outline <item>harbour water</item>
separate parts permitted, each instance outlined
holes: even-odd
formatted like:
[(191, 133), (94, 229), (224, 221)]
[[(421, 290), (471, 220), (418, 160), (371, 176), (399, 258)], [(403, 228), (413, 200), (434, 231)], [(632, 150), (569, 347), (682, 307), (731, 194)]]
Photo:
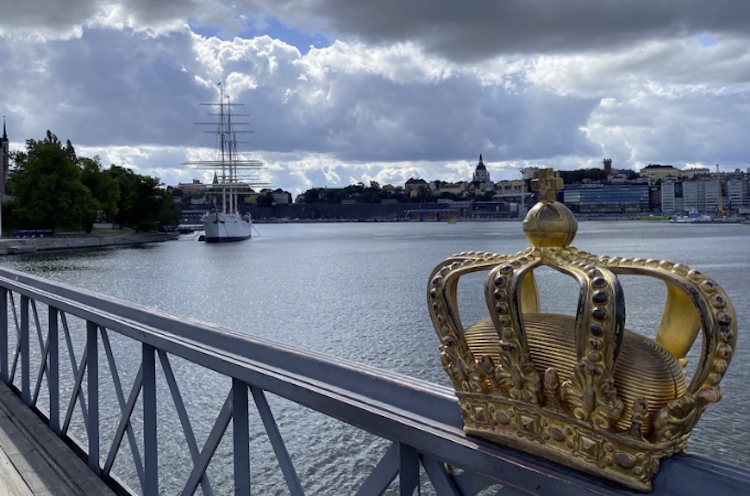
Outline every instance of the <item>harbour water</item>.
[[(175, 241), (134, 248), (8, 256), (2, 259), (2, 265), (146, 306), (391, 370), (446, 385), (450, 384), (439, 364), (437, 342), (426, 308), (426, 281), (433, 267), (453, 253), (469, 250), (515, 253), (528, 247), (519, 222), (416, 222), (408, 223), (273, 224), (256, 226), (261, 233), (248, 242), (208, 245), (189, 235)], [(750, 407), (750, 350), (746, 336), (750, 315), (750, 226), (733, 224), (677, 224), (631, 221), (607, 222), (580, 222), (574, 247), (600, 255), (668, 259), (702, 270), (723, 287), (734, 304), (740, 328), (737, 352), (722, 384), (724, 399), (710, 406), (691, 436), (689, 451), (750, 467), (750, 425), (745, 421)], [(343, 479), (355, 488), (387, 446), (383, 441), (277, 398), (271, 398), (272, 407), (307, 492), (318, 495)], [(226, 379), (192, 371), (187, 365), (176, 364), (200, 446), (229, 389)], [(659, 323), (666, 293), (663, 283), (633, 276), (622, 277), (626, 295), (628, 328), (653, 336)], [(573, 280), (544, 269), (538, 275), (543, 311), (571, 314), (576, 310), (577, 288)], [(253, 485), (258, 494), (286, 494), (267, 441), (258, 427), (252, 461), (254, 474)], [(467, 323), (486, 317), (482, 275), (474, 275), (461, 284), (462, 319)], [(190, 462), (184, 444), (169, 426), (176, 425), (174, 413), (165, 410), (159, 435), (176, 436), (173, 451), (159, 460), (163, 471), (178, 473)], [(214, 491), (222, 494), (222, 484), (231, 484), (231, 462), (220, 452), (212, 463)], [(139, 486), (126, 460), (115, 465), (134, 488)], [(164, 494), (172, 494), (168, 482)]]

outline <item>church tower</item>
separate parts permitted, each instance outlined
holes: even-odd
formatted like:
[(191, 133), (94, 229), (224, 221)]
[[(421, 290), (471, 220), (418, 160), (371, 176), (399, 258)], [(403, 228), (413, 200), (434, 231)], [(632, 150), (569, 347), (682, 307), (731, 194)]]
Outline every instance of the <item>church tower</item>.
[(473, 182), (481, 183), (485, 183), (490, 182), (490, 177), (489, 173), (484, 165), (481, 153), (479, 157), (479, 162), (476, 167), (475, 171), (473, 175)]
[(3, 130), (2, 137), (0, 137), (0, 194), (4, 195), (6, 192), (6, 183), (9, 172), (9, 163), (10, 159), (9, 150), (9, 141), (6, 130), (5, 118), (3, 115)]

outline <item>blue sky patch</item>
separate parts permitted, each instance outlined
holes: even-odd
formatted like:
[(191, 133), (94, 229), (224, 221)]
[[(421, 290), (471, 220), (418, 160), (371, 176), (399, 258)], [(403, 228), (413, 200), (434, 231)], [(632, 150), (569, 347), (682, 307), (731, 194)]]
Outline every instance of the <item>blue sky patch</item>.
[(702, 47), (710, 47), (716, 45), (718, 42), (716, 38), (710, 34), (703, 32), (704, 33), (699, 33), (694, 37), (698, 40)]
[(189, 22), (189, 26), (194, 33), (206, 37), (216, 37), (223, 40), (233, 39), (235, 35), (245, 38), (251, 38), (256, 36), (267, 35), (272, 38), (280, 40), (290, 45), (297, 47), (301, 54), (308, 54), (311, 45), (316, 48), (321, 48), (328, 47), (330, 43), (327, 37), (321, 34), (312, 34), (303, 32), (285, 25), (275, 18), (268, 18), (263, 26), (259, 28), (252, 20), (244, 20), (245, 29), (240, 33), (223, 33), (219, 27), (215, 26), (206, 26)]
[(308, 54), (311, 45), (316, 48), (323, 48), (329, 46), (330, 44), (326, 36), (319, 34), (313, 34), (305, 33), (285, 25), (275, 18), (268, 18), (264, 28), (258, 29), (251, 23), (246, 24), (246, 30), (240, 35), (244, 37), (250, 37), (262, 35), (267, 35), (275, 39), (278, 39), (290, 45), (297, 47), (301, 54)]

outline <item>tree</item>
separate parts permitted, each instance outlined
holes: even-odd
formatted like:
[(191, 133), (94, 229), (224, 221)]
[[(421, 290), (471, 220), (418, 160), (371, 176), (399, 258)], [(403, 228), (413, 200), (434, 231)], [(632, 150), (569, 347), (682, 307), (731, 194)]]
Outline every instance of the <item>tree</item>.
[(64, 146), (52, 132), (48, 131), (46, 137), (43, 141), (27, 140), (25, 152), (15, 152), (12, 156), (15, 168), (8, 180), (7, 187), (14, 200), (13, 214), (17, 221), (31, 228), (54, 229), (64, 227), (76, 227), (81, 226), (90, 231), (97, 212), (97, 203), (89, 190), (82, 182), (82, 175), (74, 148), (69, 140)]
[(119, 199), (117, 203), (117, 212), (113, 219), (120, 227), (127, 226), (134, 227), (137, 231), (155, 229), (160, 221), (166, 225), (178, 225), (179, 217), (174, 221), (174, 211), (169, 211), (177, 208), (172, 202), (168, 207), (164, 201), (165, 195), (169, 197), (171, 203), (171, 196), (164, 190), (160, 188), (160, 182), (158, 178), (136, 174), (132, 170), (114, 164), (106, 172), (110, 175), (118, 186), (119, 194)]
[(99, 157), (95, 156), (93, 159), (85, 157), (79, 159), (82, 173), (82, 182), (89, 190), (96, 201), (98, 210), (106, 221), (112, 222), (118, 211), (117, 205), (119, 200), (120, 192), (117, 183), (114, 178), (103, 170)]
[(273, 198), (271, 195), (267, 194), (265, 195), (261, 195), (257, 197), (256, 201), (256, 205), (260, 207), (268, 207), (272, 206), (273, 202)]
[(180, 208), (175, 204), (173, 195), (168, 192), (169, 191), (159, 189), (162, 195), (162, 204), (158, 216), (158, 221), (161, 226), (178, 226), (182, 215)]

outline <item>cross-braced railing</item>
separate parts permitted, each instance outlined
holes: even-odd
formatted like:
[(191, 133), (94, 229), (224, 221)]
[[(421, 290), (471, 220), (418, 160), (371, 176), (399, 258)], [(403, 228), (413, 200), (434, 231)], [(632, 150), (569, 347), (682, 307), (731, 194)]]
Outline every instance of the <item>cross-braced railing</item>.
[[(275, 492), (294, 494), (430, 494), (447, 495), (494, 494), (633, 494), (627, 490), (522, 453), (464, 435), (456, 400), (451, 389), (378, 369), (199, 322), (191, 321), (10, 270), (0, 270), (0, 378), (18, 392), (23, 402), (44, 418), (51, 429), (77, 450), (91, 469), (121, 494), (193, 494), (200, 488), (201, 494), (248, 494), (261, 483), (251, 470), (258, 429), (264, 432), (286, 488)], [(313, 415), (325, 414), (371, 434), (372, 443), (381, 448), (367, 472), (351, 467), (348, 454), (332, 439), (329, 446), (300, 442), (290, 451), (273, 411), (274, 400), (298, 403)], [(746, 471), (692, 455), (668, 460), (654, 482), (656, 492), (667, 494), (702, 494), (708, 489), (726, 494), (744, 494), (750, 477)], [(324, 452), (338, 456), (337, 473), (322, 485), (300, 476), (295, 461), (301, 448), (313, 457)], [(188, 448), (184, 453), (173, 447), (175, 430)], [(223, 403), (214, 419), (209, 413), (212, 399)], [(211, 472), (212, 460), (222, 457), (220, 470)], [(217, 383), (223, 383), (228, 391), (215, 392)], [(317, 480), (314, 469), (303, 474)], [(373, 450), (361, 444), (353, 449)], [(225, 470), (227, 456), (232, 468)]]

